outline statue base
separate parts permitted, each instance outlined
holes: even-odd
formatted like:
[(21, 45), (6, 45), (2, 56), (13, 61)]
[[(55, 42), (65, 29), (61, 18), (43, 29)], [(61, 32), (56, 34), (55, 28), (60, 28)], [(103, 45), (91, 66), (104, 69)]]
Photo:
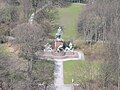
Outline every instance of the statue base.
[(75, 52), (59, 52), (61, 53), (53, 51), (51, 52), (47, 52), (39, 53), (39, 52), (36, 54), (39, 58), (44, 59), (50, 60), (59, 59), (65, 59), (72, 58), (70, 59), (79, 58), (79, 56), (78, 52), (74, 51)]

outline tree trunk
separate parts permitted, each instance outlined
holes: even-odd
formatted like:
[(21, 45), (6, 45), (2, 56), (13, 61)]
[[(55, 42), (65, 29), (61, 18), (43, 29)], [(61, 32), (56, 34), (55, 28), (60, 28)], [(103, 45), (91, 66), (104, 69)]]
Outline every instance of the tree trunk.
[(32, 90), (32, 85), (31, 87), (32, 83), (32, 62), (33, 60), (32, 57), (30, 61), (28, 61), (28, 90)]

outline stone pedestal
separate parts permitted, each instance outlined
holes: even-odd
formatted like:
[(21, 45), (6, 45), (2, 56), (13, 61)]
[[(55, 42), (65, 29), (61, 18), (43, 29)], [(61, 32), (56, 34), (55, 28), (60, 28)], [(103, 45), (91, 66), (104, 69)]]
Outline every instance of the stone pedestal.
[(59, 40), (55, 40), (55, 49), (59, 48), (58, 47), (58, 46), (63, 45), (63, 41), (61, 39)]

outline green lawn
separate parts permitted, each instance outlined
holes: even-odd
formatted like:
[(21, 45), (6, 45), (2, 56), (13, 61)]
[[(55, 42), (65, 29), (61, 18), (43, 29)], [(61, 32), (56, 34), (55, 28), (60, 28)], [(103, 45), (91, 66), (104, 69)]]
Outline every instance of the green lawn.
[(59, 18), (56, 22), (58, 25), (62, 26), (64, 30), (63, 31), (63, 39), (64, 39), (68, 40), (69, 38), (69, 40), (75, 37), (77, 33), (77, 24), (80, 12), (83, 10), (83, 5), (79, 3), (75, 3), (70, 6), (66, 8), (58, 8), (58, 12)]
[(78, 83), (84, 83), (86, 81), (95, 79), (97, 76), (98, 74), (99, 76), (100, 63), (99, 63), (96, 61), (92, 62), (86, 61), (65, 61), (64, 64), (64, 80), (65, 84), (70, 84), (73, 78), (75, 82)]

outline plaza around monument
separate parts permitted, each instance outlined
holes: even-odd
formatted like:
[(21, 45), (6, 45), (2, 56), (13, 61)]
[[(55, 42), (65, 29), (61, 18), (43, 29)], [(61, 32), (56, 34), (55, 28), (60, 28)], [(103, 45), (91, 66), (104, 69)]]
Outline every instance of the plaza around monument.
[(36, 53), (39, 58), (42, 59), (48, 60), (55, 61), (54, 74), (54, 85), (50, 87), (52, 87), (52, 89), (51, 90), (55, 89), (56, 90), (71, 90), (73, 89), (73, 85), (68, 85), (64, 84), (64, 80), (63, 67), (63, 63), (64, 61), (75, 60), (84, 60), (84, 55), (82, 51), (76, 51), (74, 48), (74, 46), (72, 42), (70, 41), (66, 42), (62, 37), (63, 31), (61, 27), (58, 27), (56, 35), (55, 34), (55, 39), (53, 44), (49, 44), (52, 42), (48, 42), (45, 46), (44, 44), (44, 49), (42, 53), (40, 52), (38, 52)]
[(64, 60), (62, 61), (69, 60), (80, 60), (82, 58), (84, 61), (84, 56), (82, 52), (80, 51), (78, 51), (74, 50), (74, 46), (72, 42), (70, 41), (64, 41), (64, 39), (62, 37), (63, 31), (61, 27), (58, 27), (56, 34), (55, 39), (53, 44), (49, 44), (52, 42), (48, 42), (45, 46), (44, 44), (44, 49), (42, 53), (40, 52), (38, 52), (36, 53), (38, 57), (42, 58), (40, 59), (54, 60), (58, 59), (59, 61)]

